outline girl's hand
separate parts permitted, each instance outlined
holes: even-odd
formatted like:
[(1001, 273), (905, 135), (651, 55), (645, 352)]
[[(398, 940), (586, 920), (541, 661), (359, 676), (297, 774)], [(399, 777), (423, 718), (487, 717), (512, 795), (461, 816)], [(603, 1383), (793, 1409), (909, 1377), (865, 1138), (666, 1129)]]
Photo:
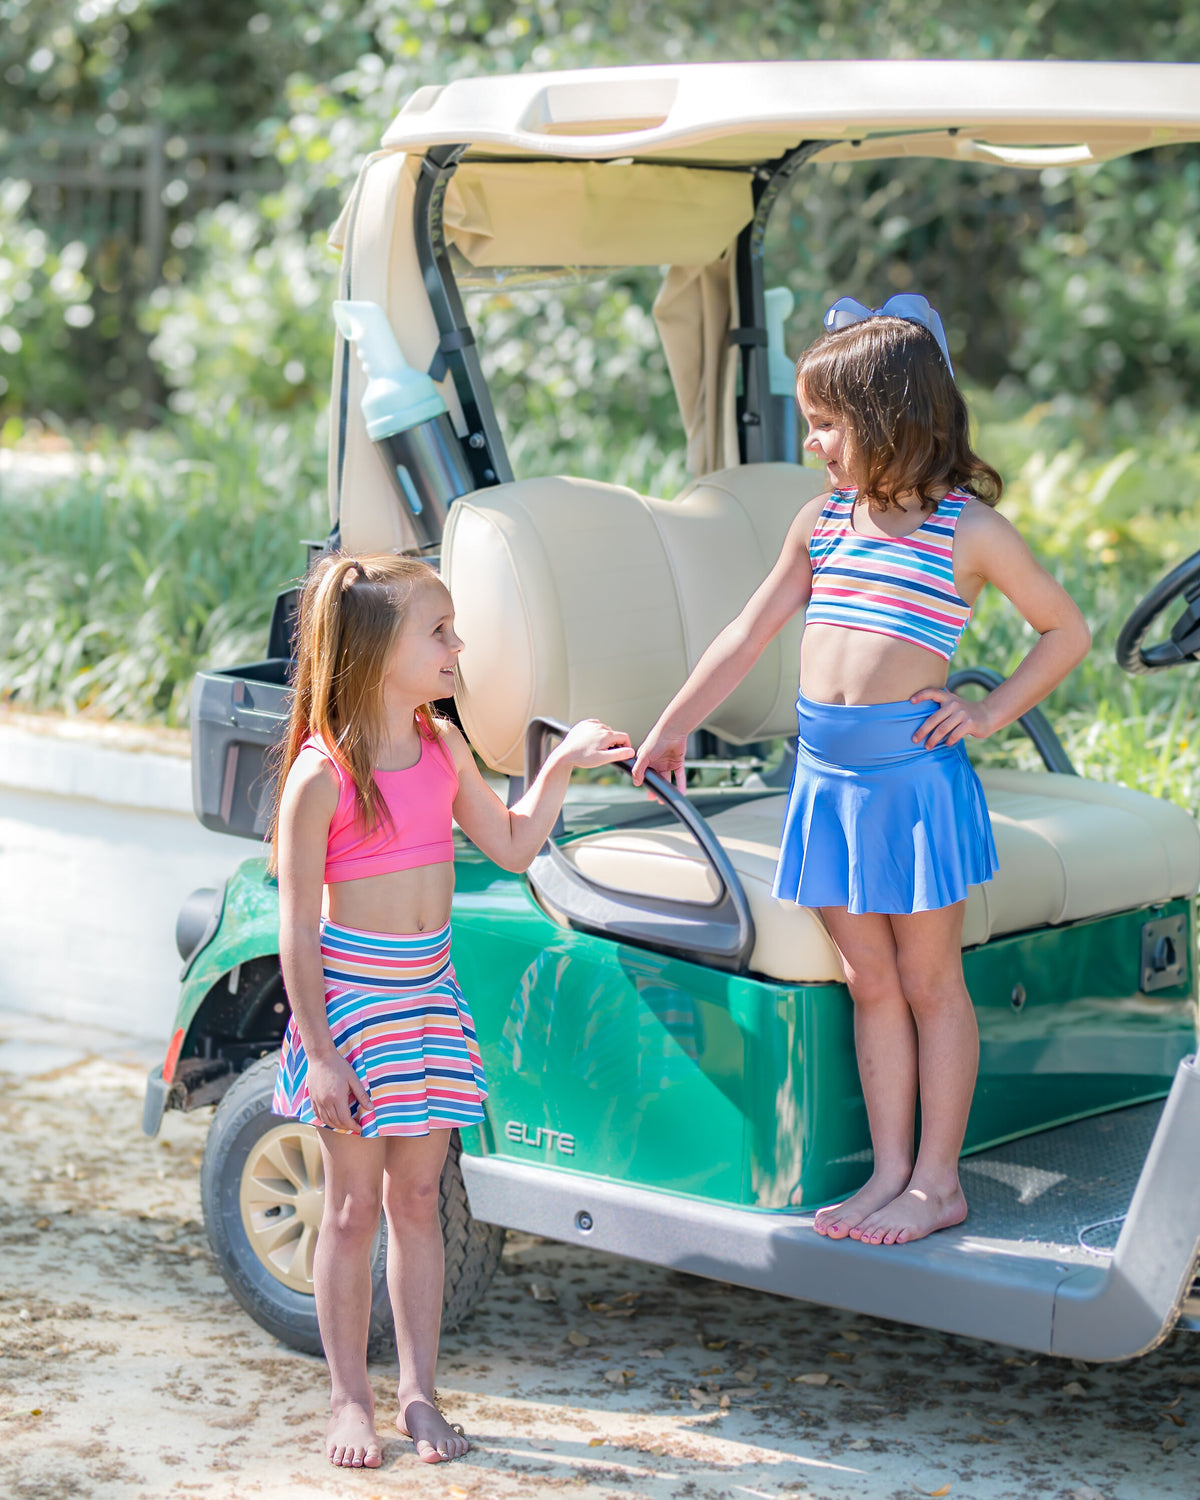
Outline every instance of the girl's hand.
[(629, 736), (623, 732), (617, 731), (595, 719), (585, 719), (574, 725), (557, 748), (556, 755), (572, 766), (580, 768), (592, 768), (632, 758), (634, 753)]
[(940, 706), (918, 729), (912, 737), (918, 745), (923, 739), (927, 750), (940, 745), (953, 746), (968, 736), (981, 739), (989, 736), (995, 728), (986, 700), (967, 700), (946, 689), (927, 688), (913, 695), (910, 701), (914, 703), (929, 700)]
[(317, 1123), (345, 1132), (360, 1133), (360, 1128), (351, 1115), (351, 1098), (357, 1099), (361, 1111), (370, 1111), (373, 1106), (368, 1092), (352, 1066), (340, 1053), (335, 1052), (328, 1056), (317, 1059), (309, 1058), (307, 1080), (309, 1094)]
[(633, 783), (638, 786), (643, 784), (646, 769), (653, 770), (669, 782), (673, 780), (681, 794), (686, 790), (685, 760), (687, 741), (687, 736), (669, 737), (654, 730), (643, 743), (638, 752), (632, 774)]

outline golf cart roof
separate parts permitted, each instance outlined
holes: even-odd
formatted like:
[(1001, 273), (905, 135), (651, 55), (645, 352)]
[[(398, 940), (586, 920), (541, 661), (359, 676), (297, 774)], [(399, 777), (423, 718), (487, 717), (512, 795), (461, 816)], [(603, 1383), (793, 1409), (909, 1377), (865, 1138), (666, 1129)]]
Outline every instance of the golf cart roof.
[[(1025, 169), (1080, 167), (1151, 147), (1200, 140), (1200, 65), (1068, 62), (838, 61), (687, 64), (472, 77), (416, 90), (365, 164), (330, 240), (343, 251), (341, 295), (377, 302), (388, 316), (407, 362), (437, 379), (480, 486), (503, 482), (512, 475), (458, 287), (512, 285), (552, 272), (637, 265), (667, 268), (654, 311), (683, 418), (689, 470), (696, 475), (779, 456), (778, 425), (769, 397), (761, 243), (773, 202), (803, 163), (921, 157)], [(330, 512), (348, 546), (407, 547), (414, 540), (360, 419), (363, 374), (338, 334), (331, 401)]]
[(778, 158), (805, 140), (829, 140), (823, 159), (848, 160), (897, 155), (937, 156), (1029, 167), (1084, 164), (1159, 145), (1200, 139), (1200, 65), (1144, 63), (860, 60), (854, 61), (717, 63), (577, 70), (474, 78), (418, 89), (385, 133), (383, 147), (421, 153), (436, 145), (465, 144), (471, 156), (614, 161), (633, 155), (639, 160), (750, 166)]

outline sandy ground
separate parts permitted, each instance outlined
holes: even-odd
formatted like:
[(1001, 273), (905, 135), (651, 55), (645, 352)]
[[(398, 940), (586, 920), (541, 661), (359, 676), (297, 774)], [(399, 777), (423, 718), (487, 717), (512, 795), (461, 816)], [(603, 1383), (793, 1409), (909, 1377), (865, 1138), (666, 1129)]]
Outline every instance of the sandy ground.
[[(444, 1340), (439, 1389), (445, 1409), (475, 1441), (466, 1459), (436, 1469), (421, 1465), (398, 1438), (387, 1443), (381, 1471), (333, 1472), (320, 1451), (326, 1382), (322, 1362), (284, 1349), (247, 1318), (225, 1292), (199, 1221), (198, 1170), (209, 1114), (169, 1115), (157, 1142), (138, 1130), (146, 1051), (120, 1038), (0, 1015), (0, 1116), (9, 1141), (0, 1163), (0, 1495), (6, 1500), (261, 1497), (480, 1497), (575, 1495), (591, 1497), (912, 1497), (1042, 1500), (1195, 1500), (1200, 1493), (1200, 1335), (1177, 1334), (1157, 1353), (1129, 1366), (1089, 1367), (919, 1332), (512, 1235), (493, 1290), (468, 1326)], [(389, 1414), (390, 1368), (373, 1368), (382, 1417)]]

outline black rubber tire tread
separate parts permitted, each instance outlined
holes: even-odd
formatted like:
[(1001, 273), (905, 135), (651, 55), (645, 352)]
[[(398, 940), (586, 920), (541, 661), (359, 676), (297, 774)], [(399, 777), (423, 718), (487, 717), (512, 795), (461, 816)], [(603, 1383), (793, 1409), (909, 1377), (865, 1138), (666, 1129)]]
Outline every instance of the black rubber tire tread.
[(452, 1135), (440, 1186), (439, 1203), (445, 1248), (445, 1274), (442, 1327), (446, 1330), (456, 1329), (469, 1317), (486, 1293), (498, 1267), (505, 1240), (505, 1229), (479, 1222), (471, 1216), (460, 1166), (461, 1143), (456, 1130)]
[[(241, 1223), (239, 1196), (242, 1167), (255, 1141), (278, 1121), (270, 1112), (278, 1059), (273, 1053), (245, 1070), (220, 1101), (208, 1133), (201, 1170), (201, 1199), (209, 1241), (223, 1276), (235, 1298), (258, 1324), (290, 1347), (306, 1353), (323, 1353), (313, 1297), (284, 1287), (263, 1267), (251, 1248)], [(461, 1144), (457, 1130), (452, 1135), (438, 1196), (446, 1256), (442, 1327), (450, 1331), (465, 1322), (486, 1293), (501, 1259), (505, 1229), (475, 1221), (470, 1212), (460, 1166)], [(386, 1354), (393, 1346), (393, 1324), (386, 1283), (387, 1224), (383, 1219), (373, 1265), (373, 1292), (368, 1351), (374, 1356)]]
[[(306, 1353), (323, 1353), (313, 1296), (286, 1288), (265, 1269), (252, 1249), (242, 1226), (239, 1201), (241, 1174), (250, 1149), (261, 1136), (280, 1121), (270, 1111), (278, 1060), (274, 1053), (257, 1061), (242, 1073), (220, 1101), (208, 1133), (201, 1168), (201, 1197), (207, 1235), (222, 1274), (236, 1300), (260, 1326), (290, 1347)], [(392, 1320), (386, 1285), (386, 1232), (383, 1228), (373, 1261), (373, 1288), (369, 1343), (372, 1353), (385, 1351), (392, 1343)]]

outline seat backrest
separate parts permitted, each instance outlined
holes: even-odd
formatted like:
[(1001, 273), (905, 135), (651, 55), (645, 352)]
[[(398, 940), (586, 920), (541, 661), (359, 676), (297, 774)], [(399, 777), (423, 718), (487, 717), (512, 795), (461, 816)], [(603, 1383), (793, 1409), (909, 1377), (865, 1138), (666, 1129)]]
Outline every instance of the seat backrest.
[[(458, 708), (472, 743), (491, 767), (512, 776), (523, 771), (525, 729), (531, 717), (541, 714), (570, 722), (593, 715), (629, 732), (636, 742), (645, 735), (719, 630), (735, 616), (775, 562), (791, 522), (803, 504), (824, 489), (824, 473), (785, 464), (759, 464), (724, 470), (696, 481), (672, 502), (645, 498), (625, 488), (565, 477), (529, 479), (476, 492), (453, 503), (443, 542), (442, 572), (455, 601), (458, 631), (466, 643), (459, 664)], [(705, 725), (726, 740), (741, 743), (794, 732), (801, 622), (797, 616), (766, 649), (754, 669)]]

